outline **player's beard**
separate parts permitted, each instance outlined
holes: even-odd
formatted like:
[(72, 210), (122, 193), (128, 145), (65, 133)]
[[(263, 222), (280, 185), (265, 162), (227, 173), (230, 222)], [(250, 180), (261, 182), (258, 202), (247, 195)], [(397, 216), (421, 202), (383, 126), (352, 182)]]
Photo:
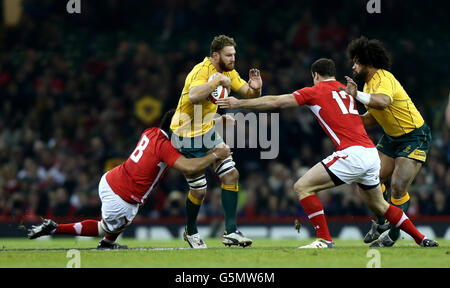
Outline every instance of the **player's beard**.
[(354, 70), (353, 71), (353, 75), (355, 79), (356, 80), (361, 82), (365, 82), (368, 74), (369, 72), (367, 67), (365, 67), (361, 69), (359, 73)]
[(232, 63), (228, 65), (226, 65), (224, 61), (220, 58), (219, 61), (219, 65), (220, 69), (224, 72), (228, 72), (234, 70), (234, 63)]

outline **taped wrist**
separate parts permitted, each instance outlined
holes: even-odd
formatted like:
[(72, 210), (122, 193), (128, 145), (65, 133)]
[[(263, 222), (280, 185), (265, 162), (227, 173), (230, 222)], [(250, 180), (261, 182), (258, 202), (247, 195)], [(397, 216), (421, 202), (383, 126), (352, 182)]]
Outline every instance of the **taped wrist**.
[(365, 105), (368, 105), (370, 102), (371, 94), (360, 91), (357, 91), (356, 99)]

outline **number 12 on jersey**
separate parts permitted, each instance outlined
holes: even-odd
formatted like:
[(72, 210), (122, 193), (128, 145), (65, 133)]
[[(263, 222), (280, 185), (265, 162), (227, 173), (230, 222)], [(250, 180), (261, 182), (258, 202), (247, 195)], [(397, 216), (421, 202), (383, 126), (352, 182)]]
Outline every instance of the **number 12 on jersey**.
[[(354, 114), (358, 115), (360, 113), (355, 108), (354, 98), (351, 96), (346, 94), (345, 91), (339, 91), (339, 93), (336, 91), (332, 91), (333, 98), (337, 103), (341, 110), (343, 114)], [(347, 97), (350, 99), (349, 108), (347, 109), (342, 99), (346, 99)]]

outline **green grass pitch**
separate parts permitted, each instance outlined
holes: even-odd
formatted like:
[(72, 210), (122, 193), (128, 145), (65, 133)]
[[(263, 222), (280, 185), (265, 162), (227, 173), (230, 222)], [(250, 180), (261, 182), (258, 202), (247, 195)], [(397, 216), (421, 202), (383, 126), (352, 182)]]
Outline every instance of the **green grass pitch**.
[(308, 244), (314, 239), (286, 240), (254, 239), (253, 245), (247, 248), (235, 247), (225, 247), (221, 244), (220, 239), (205, 239), (209, 249), (197, 250), (188, 249), (187, 243), (182, 240), (157, 241), (153, 240), (137, 240), (129, 238), (120, 239), (120, 243), (129, 246), (130, 250), (94, 250), (99, 239), (55, 238), (47, 240), (36, 240), (4, 238), (0, 240), (0, 267), (65, 268), (74, 256), (68, 250), (75, 249), (79, 250), (79, 263), (81, 268), (102, 267), (126, 267), (133, 268), (137, 267), (178, 268), (325, 268), (364, 268), (378, 256), (379, 266), (385, 268), (397, 267), (404, 268), (412, 267), (445, 268), (450, 268), (450, 240), (438, 239), (440, 246), (436, 248), (421, 248), (411, 240), (400, 240), (393, 248), (377, 248), (375, 252), (360, 240), (336, 240), (336, 249), (296, 249), (301, 245)]

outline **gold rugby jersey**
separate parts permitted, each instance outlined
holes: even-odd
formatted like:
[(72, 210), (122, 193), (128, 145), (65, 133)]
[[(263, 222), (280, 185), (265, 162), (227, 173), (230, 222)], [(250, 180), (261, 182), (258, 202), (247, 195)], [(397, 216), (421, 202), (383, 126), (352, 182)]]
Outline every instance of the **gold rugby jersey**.
[(420, 127), (424, 124), (424, 120), (412, 101), (402, 86), (394, 76), (388, 70), (379, 69), (370, 81), (364, 85), (364, 92), (372, 94), (385, 94), (391, 98), (391, 104), (383, 110), (379, 110), (367, 107), (368, 112), (373, 116), (383, 129), (385, 133), (393, 137), (398, 137), (410, 132)]
[[(172, 119), (170, 127), (171, 129), (176, 135), (184, 137), (196, 137), (204, 134), (210, 130), (213, 126), (213, 118), (217, 111), (218, 106), (207, 99), (203, 100), (196, 105), (192, 104), (189, 99), (189, 90), (193, 87), (206, 83), (211, 75), (217, 72), (210, 60), (208, 56), (203, 61), (195, 66), (186, 78), (184, 87), (175, 113)], [(231, 79), (231, 87), (232, 91), (237, 92), (246, 82), (241, 78), (236, 70), (222, 73)]]

